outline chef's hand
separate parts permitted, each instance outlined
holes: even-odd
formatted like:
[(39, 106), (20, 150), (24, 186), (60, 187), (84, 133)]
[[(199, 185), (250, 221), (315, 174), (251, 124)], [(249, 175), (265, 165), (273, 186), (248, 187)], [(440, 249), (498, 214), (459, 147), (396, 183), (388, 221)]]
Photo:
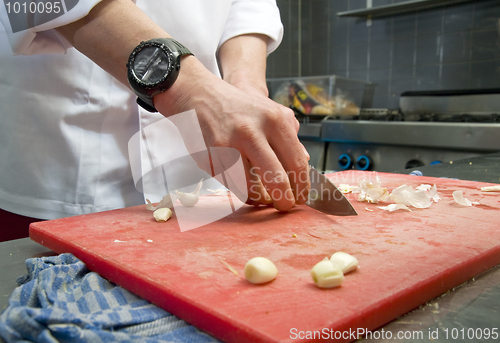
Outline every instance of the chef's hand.
[[(272, 197), (272, 202), (278, 210), (289, 210), (295, 203), (300, 204), (307, 200), (309, 187), (307, 154), (297, 137), (298, 123), (295, 119), (292, 111), (258, 94), (246, 94), (254, 91), (243, 91), (229, 82), (245, 89), (244, 79), (251, 77), (252, 73), (238, 74), (238, 70), (252, 70), (238, 67), (243, 63), (248, 63), (246, 59), (239, 62), (234, 53), (230, 54), (231, 58), (225, 59), (223, 50), (220, 56), (226, 81), (222, 80), (208, 71), (194, 56), (182, 57), (180, 74), (173, 86), (165, 92), (154, 97), (154, 106), (165, 116), (175, 115), (188, 110), (196, 110), (207, 146), (236, 148), (241, 154), (245, 165), (250, 187), (257, 181), (262, 183), (261, 190), (249, 189), (251, 198), (260, 203), (271, 202), (266, 193)], [(73, 23), (57, 28), (58, 32), (63, 36), (76, 48), (116, 78), (128, 86), (126, 63), (131, 52), (142, 41), (162, 37), (170, 37), (168, 33), (152, 21), (131, 0), (109, 0), (98, 3), (87, 16)], [(254, 84), (257, 89), (262, 89), (262, 81), (265, 77), (262, 70), (257, 73), (259, 81)], [(262, 64), (262, 53), (260, 53), (259, 63)], [(248, 51), (242, 51), (247, 57)], [(230, 44), (225, 47), (235, 47)]]
[(194, 56), (185, 56), (181, 62), (181, 71), (174, 85), (165, 92), (154, 97), (154, 105), (163, 115), (168, 116), (195, 109), (200, 123), (206, 144), (210, 147), (234, 147), (241, 153), (246, 172), (250, 200), (259, 203), (273, 203), (276, 209), (285, 211), (297, 204), (302, 204), (307, 201), (309, 189), (308, 164), (308, 156), (297, 136), (298, 124), (293, 111), (263, 96), (249, 94), (212, 74)]
[[(266, 79), (266, 68), (268, 43), (269, 37), (261, 34), (244, 34), (232, 38), (223, 43), (218, 52), (219, 62), (224, 80), (243, 91), (247, 94), (256, 96), (263, 99), (269, 99), (269, 94)], [(250, 174), (248, 179), (249, 181), (249, 199), (248, 203), (253, 203), (257, 205), (261, 203), (267, 204), (272, 203), (271, 199), (266, 190), (259, 177), (254, 174)], [(297, 120), (292, 120), (298, 134), (299, 124)], [(291, 114), (291, 110), (286, 107), (281, 109)], [(305, 194), (310, 189), (306, 188), (301, 192)], [(306, 149), (302, 147), (308, 159), (309, 159)], [(303, 180), (308, 180), (308, 175), (304, 175)]]

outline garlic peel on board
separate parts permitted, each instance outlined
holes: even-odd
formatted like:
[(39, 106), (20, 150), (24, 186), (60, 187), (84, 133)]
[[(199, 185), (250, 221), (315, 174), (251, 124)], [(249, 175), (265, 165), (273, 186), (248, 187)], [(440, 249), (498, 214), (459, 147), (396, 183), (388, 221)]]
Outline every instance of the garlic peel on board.
[(430, 198), (424, 190), (416, 190), (412, 187), (407, 185), (402, 185), (393, 190), (390, 195), (390, 199), (399, 204), (403, 204), (407, 206), (412, 206), (416, 208), (426, 208), (430, 207), (432, 203)]
[(157, 206), (154, 206), (149, 199), (146, 199), (147, 205), (146, 204), (146, 209), (149, 210), (154, 211), (161, 208), (172, 208), (173, 206), (173, 202), (170, 194), (165, 195), (158, 204)]
[(406, 206), (405, 204), (400, 203), (396, 203), (394, 204), (390, 204), (386, 206), (378, 206), (378, 208), (383, 210), (391, 212), (402, 209), (405, 210), (410, 211), (411, 213), (411, 209)]
[(472, 202), (468, 199), (464, 197), (463, 192), (464, 191), (458, 190), (456, 191), (454, 191), (452, 195), (455, 202), (463, 206), (468, 206), (477, 205), (481, 204), (478, 202)]
[(500, 185), (496, 186), (491, 186), (481, 187), (481, 191), (486, 192), (493, 192), (500, 191)]
[(195, 191), (191, 193), (179, 192), (181, 191), (175, 190), (175, 192), (177, 197), (183, 206), (190, 207), (194, 206), (199, 200), (199, 193), (201, 189), (203, 181), (203, 179), (201, 179)]

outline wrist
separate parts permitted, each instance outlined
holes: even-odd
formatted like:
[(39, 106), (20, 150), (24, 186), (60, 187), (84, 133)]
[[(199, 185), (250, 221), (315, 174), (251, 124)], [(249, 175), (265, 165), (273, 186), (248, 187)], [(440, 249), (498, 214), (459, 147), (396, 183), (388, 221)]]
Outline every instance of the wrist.
[(190, 90), (194, 88), (200, 82), (199, 80), (203, 78), (204, 71), (208, 72), (200, 62), (193, 56), (182, 56), (180, 63), (180, 70), (177, 78), (173, 85), (168, 89), (154, 96), (153, 101), (155, 107), (162, 115), (167, 116), (174, 115), (189, 109), (186, 106), (191, 94)]

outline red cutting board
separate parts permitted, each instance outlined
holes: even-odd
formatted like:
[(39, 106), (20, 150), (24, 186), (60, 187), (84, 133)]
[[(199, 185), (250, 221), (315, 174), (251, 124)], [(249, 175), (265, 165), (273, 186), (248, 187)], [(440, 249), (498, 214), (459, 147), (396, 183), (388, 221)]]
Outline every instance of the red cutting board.
[[(30, 238), (59, 253), (70, 252), (85, 262), (90, 269), (226, 342), (288, 342), (307, 341), (315, 331), (325, 338), (343, 338), (337, 341), (353, 341), (357, 330), (373, 330), (459, 284), (500, 263), (500, 193), (486, 193), (479, 190), (485, 183), (383, 173), (350, 171), (328, 175), (336, 183), (358, 184), (359, 180), (380, 178), (382, 185), (390, 190), (405, 183), (414, 186), (424, 183), (437, 185), (442, 200), (428, 208), (393, 212), (382, 211), (376, 205), (357, 201), (354, 194), (347, 195), (360, 215), (348, 217), (328, 216), (301, 205), (286, 213), (280, 213), (271, 208), (245, 206), (232, 215), (207, 226), (181, 233), (175, 217), (165, 223), (154, 222), (150, 211), (141, 206), (31, 224)], [(335, 289), (318, 289), (312, 282), (310, 271), (315, 264), (336, 251), (344, 251), (358, 257), (360, 269), (347, 275), (343, 285)], [(272, 260), (279, 269), (279, 276), (268, 285), (252, 285), (244, 280), (243, 269), (246, 262), (255, 256), (263, 256)], [(470, 207), (461, 206), (452, 201), (453, 190), (463, 190), (466, 197), (481, 204)], [(240, 273), (237, 277), (220, 260), (224, 260)], [(227, 201), (227, 197), (205, 197), (213, 202)]]

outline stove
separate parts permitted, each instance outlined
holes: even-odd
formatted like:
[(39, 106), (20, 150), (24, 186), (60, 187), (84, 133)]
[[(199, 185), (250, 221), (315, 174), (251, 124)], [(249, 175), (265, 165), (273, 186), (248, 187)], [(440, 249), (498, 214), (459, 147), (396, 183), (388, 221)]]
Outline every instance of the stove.
[(454, 160), (463, 159), (500, 151), (500, 90), (422, 92), (408, 92), (401, 94), (399, 110), (380, 109), (361, 109), (360, 114), (351, 116), (337, 115), (318, 118), (297, 113), (297, 117), (301, 123), (299, 137), (311, 156), (311, 164), (321, 170), (330, 172), (350, 169), (369, 170), (389, 172), (443, 163), (453, 163)]

